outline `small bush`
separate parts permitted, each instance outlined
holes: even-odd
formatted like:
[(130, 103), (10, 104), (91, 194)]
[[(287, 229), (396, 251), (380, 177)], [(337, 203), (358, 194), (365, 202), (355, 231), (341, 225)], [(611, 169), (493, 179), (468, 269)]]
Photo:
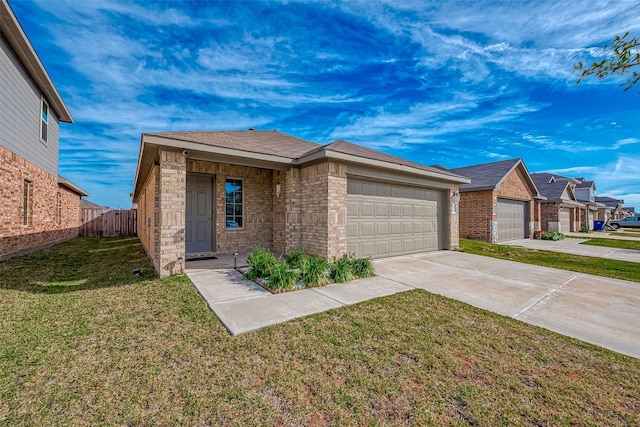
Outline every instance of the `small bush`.
[(543, 233), (542, 232), (541, 239), (546, 240), (551, 240), (556, 241), (561, 240), (565, 238), (565, 235), (561, 233), (555, 232), (547, 231)]
[(327, 282), (326, 271), (328, 267), (328, 261), (324, 258), (316, 256), (307, 256), (304, 261), (301, 267), (301, 278), (306, 286), (324, 286)]
[(586, 227), (582, 227), (580, 231), (580, 232), (584, 233), (588, 233), (590, 232), (589, 228), (585, 226)]
[(267, 249), (260, 247), (254, 247), (246, 259), (250, 269), (247, 271), (246, 276), (249, 280), (255, 280), (258, 278), (265, 278), (270, 276), (272, 269), (276, 266), (277, 262), (272, 253)]
[(351, 269), (354, 276), (361, 278), (370, 277), (375, 276), (375, 270), (372, 263), (370, 258), (355, 258), (351, 263)]
[(297, 249), (290, 252), (290, 253), (285, 256), (285, 260), (288, 265), (292, 268), (301, 270), (305, 261), (309, 256), (303, 250)]
[(293, 288), (297, 282), (298, 278), (298, 272), (292, 270), (286, 262), (278, 263), (271, 269), (271, 274), (268, 279), (268, 284), (269, 288), (275, 291), (280, 291)]
[(351, 267), (354, 256), (353, 254), (345, 254), (341, 257), (333, 260), (330, 266), (330, 277), (334, 282), (339, 283), (349, 282), (352, 278), (352, 274)]

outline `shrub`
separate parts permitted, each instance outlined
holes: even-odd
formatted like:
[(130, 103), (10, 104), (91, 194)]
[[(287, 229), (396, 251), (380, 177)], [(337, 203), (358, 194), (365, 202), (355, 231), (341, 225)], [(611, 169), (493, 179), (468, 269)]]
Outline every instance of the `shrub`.
[(351, 265), (351, 269), (354, 276), (362, 278), (375, 276), (375, 270), (372, 263), (370, 258), (357, 258), (352, 260)]
[(352, 274), (351, 267), (354, 256), (353, 254), (345, 254), (341, 257), (333, 260), (330, 266), (330, 277), (334, 282), (339, 283), (349, 282), (352, 278)]
[(290, 252), (290, 253), (285, 256), (285, 261), (291, 268), (296, 269), (302, 269), (305, 259), (309, 257), (303, 250), (297, 249)]
[(328, 265), (328, 261), (324, 258), (316, 256), (307, 256), (304, 260), (301, 267), (301, 280), (308, 286), (321, 286), (327, 283), (326, 272)]
[(556, 232), (547, 231), (543, 233), (542, 232), (541, 239), (546, 240), (551, 240), (556, 241), (561, 240), (565, 238), (564, 234)]
[(584, 233), (588, 233), (590, 232), (589, 228), (585, 226), (586, 227), (582, 227), (580, 231), (580, 232)]
[(281, 262), (272, 267), (270, 275), (268, 279), (268, 284), (269, 288), (276, 291), (280, 291), (288, 289), (293, 288), (297, 282), (298, 278), (298, 272), (292, 270), (286, 262)]
[(255, 280), (258, 278), (265, 278), (270, 276), (272, 269), (276, 266), (277, 262), (275, 258), (271, 252), (264, 248), (255, 246), (247, 257), (247, 262), (249, 266), (249, 269), (245, 275), (249, 280)]

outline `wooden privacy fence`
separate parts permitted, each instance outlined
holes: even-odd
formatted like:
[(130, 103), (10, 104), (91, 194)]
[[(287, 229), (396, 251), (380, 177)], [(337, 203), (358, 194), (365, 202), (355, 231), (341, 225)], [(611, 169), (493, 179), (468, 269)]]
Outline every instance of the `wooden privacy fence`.
[(80, 235), (90, 237), (105, 237), (128, 236), (137, 234), (137, 210), (115, 209), (104, 209), (86, 208), (82, 210), (82, 224), (80, 228)]

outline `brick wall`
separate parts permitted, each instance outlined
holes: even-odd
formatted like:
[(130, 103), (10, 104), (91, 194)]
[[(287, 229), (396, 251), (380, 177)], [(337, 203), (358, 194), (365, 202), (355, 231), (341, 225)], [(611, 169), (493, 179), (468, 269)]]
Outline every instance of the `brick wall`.
[(459, 236), (463, 238), (476, 239), (490, 241), (491, 235), (491, 224), (494, 220), (493, 211), (493, 204), (498, 202), (492, 190), (476, 191), (460, 193), (459, 214)]
[(544, 203), (544, 201), (541, 205), (541, 229), (545, 231), (559, 231), (559, 203), (551, 202)]
[(339, 256), (346, 252), (346, 208), (347, 184), (346, 165), (332, 162), (323, 162), (302, 168), (300, 172), (301, 176), (300, 198), (303, 209), (301, 215), (301, 248), (309, 253), (328, 257)]
[(179, 262), (179, 258), (185, 259), (185, 219), (186, 169), (185, 165), (186, 159), (181, 152), (172, 152), (163, 150), (160, 154), (160, 160), (158, 177), (159, 181), (159, 191), (161, 195), (158, 201), (159, 225), (159, 255), (160, 275), (164, 276), (179, 273), (184, 264)]
[[(66, 240), (78, 236), (80, 223), (80, 195), (58, 184), (57, 177), (48, 173), (0, 145), (0, 259), (31, 251), (50, 243)], [(30, 181), (30, 200), (28, 224), (23, 223), (24, 216), (23, 203), (25, 179)]]
[[(187, 173), (201, 173), (215, 176), (216, 231), (215, 236), (216, 252), (227, 253), (249, 250), (255, 246), (261, 246), (269, 249), (273, 248), (273, 226), (274, 208), (281, 214), (283, 201), (286, 200), (281, 193), (280, 204), (274, 204), (275, 194), (274, 171), (267, 169), (241, 166), (222, 163), (187, 160)], [(244, 227), (240, 230), (226, 229), (225, 207), (226, 209), (225, 182), (226, 178), (238, 178), (243, 180), (244, 207)], [(281, 185), (281, 191), (286, 192), (285, 186)]]
[(138, 204), (137, 228), (137, 232), (142, 244), (153, 263), (157, 272), (160, 272), (159, 258), (155, 257), (159, 252), (160, 235), (156, 223), (158, 219), (158, 215), (156, 209), (158, 206), (157, 201), (159, 197), (159, 182), (158, 178), (159, 166), (153, 166), (146, 180), (138, 197), (134, 202)]

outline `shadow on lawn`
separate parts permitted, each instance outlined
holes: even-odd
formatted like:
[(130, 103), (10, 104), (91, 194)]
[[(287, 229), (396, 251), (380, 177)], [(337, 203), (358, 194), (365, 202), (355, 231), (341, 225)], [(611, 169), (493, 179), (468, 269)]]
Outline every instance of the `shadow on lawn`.
[[(156, 278), (153, 269), (149, 262), (138, 238), (125, 237), (127, 238), (78, 238), (37, 252), (0, 263), (0, 289), (9, 289), (35, 293), (56, 294), (138, 284)], [(133, 270), (140, 270), (140, 275), (134, 275)]]

